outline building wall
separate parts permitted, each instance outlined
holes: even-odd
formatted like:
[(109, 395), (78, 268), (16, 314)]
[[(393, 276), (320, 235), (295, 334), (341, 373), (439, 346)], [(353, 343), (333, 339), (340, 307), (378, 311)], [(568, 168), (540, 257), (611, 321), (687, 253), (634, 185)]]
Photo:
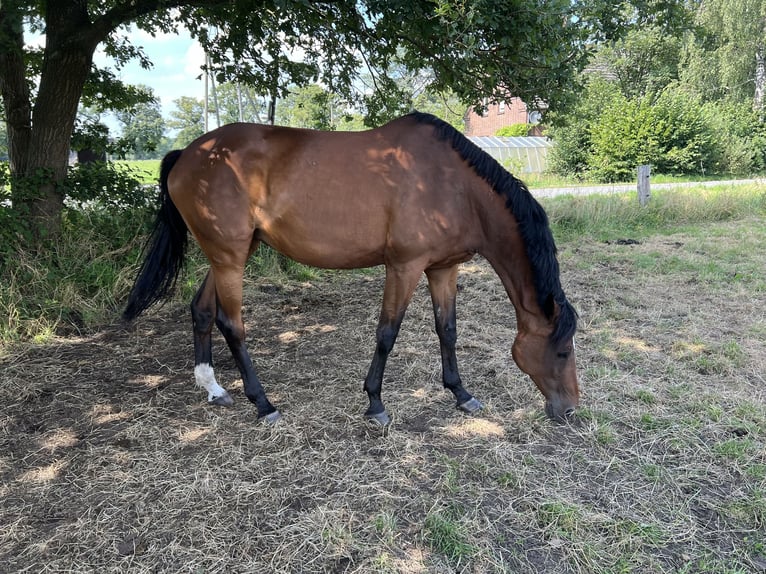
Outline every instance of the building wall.
[(509, 103), (505, 103), (489, 104), (485, 106), (486, 112), (481, 115), (477, 114), (472, 107), (467, 110), (465, 117), (465, 136), (494, 136), (498, 129), (509, 125), (523, 123), (528, 123), (528, 118), (527, 107), (521, 99), (513, 97)]

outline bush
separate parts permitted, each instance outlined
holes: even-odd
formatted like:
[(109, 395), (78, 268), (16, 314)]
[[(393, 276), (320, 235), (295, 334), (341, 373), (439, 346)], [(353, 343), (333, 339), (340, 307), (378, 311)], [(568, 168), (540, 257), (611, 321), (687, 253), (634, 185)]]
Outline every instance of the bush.
[(676, 174), (690, 174), (710, 172), (715, 166), (715, 140), (709, 117), (699, 99), (687, 93), (676, 85), (669, 85), (661, 93), (626, 99), (615, 86), (601, 80), (589, 84), (577, 111), (571, 117), (577, 118), (577, 122), (568, 121), (550, 131), (556, 145), (549, 158), (552, 171), (565, 175), (586, 175), (595, 180), (608, 182), (633, 180), (637, 165), (652, 164), (655, 173)]
[(629, 180), (637, 166), (642, 164), (653, 163), (659, 154), (659, 142), (654, 129), (653, 108), (648, 98), (628, 100), (621, 96), (605, 109), (599, 122), (591, 128), (591, 152), (587, 160), (589, 174), (598, 181), (611, 182)]
[(722, 174), (747, 175), (766, 170), (766, 129), (749, 107), (734, 103), (714, 102), (703, 105), (699, 97), (692, 95), (675, 83), (658, 93), (628, 99), (618, 91), (617, 86), (602, 79), (594, 79), (587, 84), (581, 100), (570, 114), (560, 118), (553, 117), (554, 125), (547, 134), (556, 142), (548, 157), (549, 170), (567, 177), (578, 176), (606, 182), (634, 180), (637, 165), (652, 164), (654, 173), (688, 175), (717, 173)]
[(495, 136), (500, 137), (524, 137), (528, 135), (531, 125), (524, 123), (519, 123), (503, 127), (499, 129), (495, 132)]
[(156, 186), (142, 184), (142, 175), (124, 165), (119, 167), (110, 162), (94, 162), (75, 165), (69, 169), (64, 186), (64, 192), (68, 200), (77, 204), (85, 204), (94, 203), (99, 205), (103, 208), (120, 210), (137, 207), (142, 208), (153, 204), (157, 191)]
[(757, 114), (746, 106), (735, 102), (720, 101), (705, 104), (702, 111), (711, 130), (712, 138), (711, 169), (719, 173), (728, 173), (734, 175), (748, 175), (766, 170), (766, 126), (759, 121)]
[(711, 169), (711, 130), (702, 111), (702, 104), (698, 99), (673, 86), (669, 86), (657, 96), (649, 95), (634, 99), (618, 98), (605, 110), (600, 120), (593, 128), (591, 134), (592, 153), (588, 160), (590, 172), (596, 180), (612, 182), (633, 179), (636, 166), (651, 163), (657, 173), (674, 174), (703, 173)]
[(604, 109), (612, 105), (612, 102), (621, 97), (617, 86), (599, 77), (590, 79), (585, 86), (581, 97), (572, 111), (566, 116), (551, 114), (549, 118), (552, 124), (546, 134), (556, 143), (547, 155), (549, 170), (562, 176), (581, 178), (588, 175), (589, 167), (589, 159), (592, 153), (591, 130), (599, 120)]

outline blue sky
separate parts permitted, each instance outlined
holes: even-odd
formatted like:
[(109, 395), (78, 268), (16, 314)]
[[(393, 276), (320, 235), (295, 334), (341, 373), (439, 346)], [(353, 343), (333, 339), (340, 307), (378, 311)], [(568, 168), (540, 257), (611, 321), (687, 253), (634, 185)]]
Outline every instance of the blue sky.
[[(198, 77), (202, 74), (201, 67), (204, 62), (204, 53), (200, 45), (190, 37), (186, 29), (180, 29), (176, 34), (159, 34), (154, 37), (142, 31), (133, 29), (128, 35), (133, 45), (142, 47), (147, 57), (155, 65), (149, 70), (142, 69), (134, 60), (115, 73), (127, 84), (142, 84), (151, 87), (161, 102), (162, 112), (165, 118), (174, 107), (173, 101), (183, 96), (195, 97), (200, 99), (204, 97), (204, 80)], [(95, 64), (100, 67), (108, 66), (114, 69), (112, 62), (99, 49), (94, 58)]]

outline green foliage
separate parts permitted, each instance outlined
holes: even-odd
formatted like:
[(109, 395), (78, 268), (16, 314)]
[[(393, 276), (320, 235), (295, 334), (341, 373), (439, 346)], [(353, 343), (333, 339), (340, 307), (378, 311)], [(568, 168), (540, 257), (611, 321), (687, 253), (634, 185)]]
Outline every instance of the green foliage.
[(637, 165), (651, 164), (656, 174), (698, 174), (719, 173), (748, 174), (764, 169), (764, 130), (753, 113), (740, 107), (722, 102), (703, 104), (700, 98), (677, 83), (671, 84), (659, 93), (629, 98), (619, 91), (616, 84), (598, 79), (590, 82), (575, 113), (565, 118), (550, 130), (549, 134), (556, 143), (548, 158), (550, 169), (557, 174), (586, 176), (599, 182), (634, 181)]
[[(150, 102), (137, 104), (128, 110), (119, 112), (117, 116), (123, 127), (122, 141), (123, 152), (119, 156), (124, 157), (126, 150), (133, 150), (133, 159), (145, 159), (156, 156), (156, 151), (164, 133), (164, 120), (161, 113), (159, 101), (155, 99)], [(147, 92), (151, 92), (150, 88), (146, 88)]]
[(276, 114), (276, 123), (280, 125), (321, 130), (335, 130), (335, 117), (341, 108), (339, 99), (317, 84), (313, 84), (302, 88), (293, 87), (288, 95), (277, 103)]
[[(0, 345), (16, 339), (39, 339), (57, 332), (81, 331), (112, 319), (118, 312), (132, 285), (143, 247), (154, 217), (156, 187), (143, 184), (140, 180), (146, 177), (143, 171), (124, 162), (116, 164), (96, 162), (72, 167), (65, 182), (67, 201), (63, 214), (61, 235), (54, 241), (50, 241), (33, 250), (24, 247), (23, 229), (8, 202), (10, 178), (6, 163), (0, 163)], [(263, 245), (253, 257), (252, 271), (259, 274), (302, 280), (314, 278), (313, 270), (286, 258)], [(188, 299), (196, 289), (208, 264), (198, 250), (191, 250), (185, 275), (190, 279), (178, 283), (189, 287), (182, 295)]]
[(735, 175), (750, 175), (754, 173), (763, 173), (766, 169), (766, 126), (759, 121), (758, 114), (749, 107), (730, 100), (717, 101), (704, 104), (702, 111), (710, 128), (712, 137), (711, 146), (711, 168), (714, 173), (727, 173)]
[(258, 94), (252, 86), (228, 82), (215, 85), (215, 98), (210, 98), (208, 106), (217, 106), (217, 110), (212, 110), (220, 119), (221, 125), (238, 121), (264, 123), (266, 119), (268, 104), (263, 94)]
[(685, 46), (681, 76), (683, 82), (696, 90), (707, 101), (729, 99), (750, 107), (755, 104), (754, 99), (757, 55), (759, 50), (763, 51), (766, 34), (766, 4), (761, 0), (707, 0), (694, 12), (698, 31)]
[[(615, 76), (616, 82), (624, 96), (631, 98), (658, 92), (678, 78), (680, 53), (683, 45), (681, 33), (671, 34), (664, 25), (657, 23), (642, 27), (631, 29), (624, 37), (606, 45), (595, 54), (591, 66), (597, 69), (605, 69)], [(679, 22), (677, 26), (684, 25)]]
[(7, 130), (6, 125), (4, 121), (0, 121), (0, 161), (7, 160), (8, 156), (8, 143)]
[(81, 120), (76, 123), (71, 142), (71, 148), (75, 151), (81, 151), (88, 150), (92, 152), (96, 155), (105, 155), (109, 147), (109, 130), (106, 125), (98, 121)]
[(703, 111), (700, 99), (675, 85), (670, 85), (662, 91), (653, 106), (653, 121), (660, 146), (659, 152), (652, 162), (659, 173), (685, 174), (709, 171), (712, 166), (710, 162), (712, 133)]
[(118, 210), (127, 208), (144, 207), (152, 204), (156, 192), (154, 188), (145, 186), (141, 181), (142, 176), (125, 166), (118, 167), (109, 162), (93, 162), (95, 163), (79, 164), (70, 168), (66, 179), (62, 186), (65, 194), (72, 205), (95, 204), (104, 209), (111, 210)]
[(140, 255), (144, 234), (148, 231), (150, 218), (147, 210), (114, 210), (95, 204), (86, 209), (65, 209), (61, 234), (58, 239), (35, 251), (29, 251), (22, 247), (14, 249), (13, 256), (0, 259), (0, 344), (19, 339), (39, 339), (60, 330), (67, 332), (84, 330), (94, 323), (100, 323), (117, 313), (118, 302), (126, 296), (132, 281), (132, 271)]
[(548, 155), (548, 164), (551, 171), (561, 175), (580, 178), (585, 177), (589, 170), (589, 161), (592, 151), (591, 132), (600, 119), (604, 109), (614, 106), (619, 102), (624, 101), (617, 86), (595, 75), (587, 81), (581, 96), (571, 113), (564, 115), (554, 113), (549, 118), (553, 124), (547, 133), (555, 143)]
[(702, 111), (702, 106), (698, 99), (670, 85), (656, 97), (651, 95), (628, 99), (621, 95), (615, 98), (605, 110), (597, 123), (591, 127), (591, 153), (587, 161), (590, 173), (598, 181), (623, 181), (631, 179), (638, 165), (652, 164), (657, 172), (679, 174), (704, 172), (709, 169), (711, 133)]
[(200, 136), (205, 132), (204, 110), (204, 102), (192, 97), (184, 96), (173, 101), (176, 107), (170, 114), (170, 118), (166, 123), (167, 127), (177, 132), (172, 147), (179, 149), (185, 147), (195, 139)]
[(525, 123), (519, 123), (506, 126), (499, 129), (495, 132), (495, 136), (502, 137), (524, 137), (528, 135), (530, 129), (530, 125)]
[(627, 100), (621, 96), (613, 104), (604, 110), (599, 122), (591, 128), (591, 153), (588, 162), (590, 175), (598, 181), (620, 181), (626, 179), (635, 170), (637, 165), (649, 163), (658, 155), (659, 144), (653, 131), (652, 118), (653, 106), (647, 97), (636, 100)]

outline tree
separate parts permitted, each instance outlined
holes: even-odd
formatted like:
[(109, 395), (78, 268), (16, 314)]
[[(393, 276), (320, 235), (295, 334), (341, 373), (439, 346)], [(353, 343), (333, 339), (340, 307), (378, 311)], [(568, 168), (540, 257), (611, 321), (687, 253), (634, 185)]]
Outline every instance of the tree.
[[(159, 101), (155, 100), (153, 102), (138, 104), (131, 109), (118, 113), (117, 118), (122, 125), (123, 131), (121, 139), (124, 146), (133, 150), (135, 159), (146, 159), (155, 156), (156, 150), (163, 136), (165, 125), (160, 108)], [(151, 88), (146, 87), (147, 91), (151, 92)]]
[[(571, 92), (576, 71), (586, 63), (585, 41), (604, 28), (599, 16), (613, 17), (613, 4), (604, 0), (579, 1), (563, 0), (437, 0), (283, 0), (209, 0), (205, 3), (194, 0), (42, 0), (24, 5), (14, 0), (0, 3), (0, 90), (7, 123), (13, 203), (17, 215), (44, 233), (56, 233), (63, 205), (63, 193), (56, 185), (65, 178), (69, 143), (80, 99), (88, 92), (88, 87), (109, 76), (93, 67), (93, 54), (99, 45), (120, 64), (137, 57), (147, 69), (151, 65), (139, 48), (130, 44), (124, 33), (129, 23), (149, 33), (169, 32), (183, 25), (205, 46), (219, 82), (236, 79), (255, 87), (259, 93), (282, 95), (286, 86), (319, 81), (348, 99), (363, 62), (377, 70), (386, 70), (393, 55), (400, 55), (405, 66), (414, 70), (429, 68), (435, 72), (432, 87), (439, 91), (451, 90), (468, 103), (488, 94), (501, 98), (509, 92), (528, 101), (545, 100), (552, 109), (564, 103)], [(43, 50), (27, 48), (24, 38), (25, 30), (44, 31), (46, 39)], [(376, 80), (379, 90), (391, 85), (382, 75)], [(618, 28), (609, 20), (608, 30)]]
[(336, 129), (334, 109), (340, 106), (341, 102), (338, 98), (317, 84), (312, 84), (301, 88), (294, 88), (282, 99), (277, 102), (276, 111), (276, 124), (311, 129), (332, 130)]
[(694, 86), (705, 99), (716, 100), (727, 98), (739, 102), (750, 102), (763, 121), (766, 92), (766, 0), (703, 0), (697, 12), (697, 22), (701, 32), (687, 51), (684, 81)]
[(172, 130), (177, 130), (175, 138), (173, 142), (173, 147), (178, 148), (182, 148), (188, 145), (192, 141), (204, 133), (205, 122), (204, 119), (204, 102), (192, 97), (184, 96), (175, 100), (176, 109), (170, 112), (171, 118), (166, 122), (166, 126)]
[(691, 4), (683, 0), (650, 0), (646, 2), (623, 2), (621, 8), (622, 18), (626, 23), (623, 34), (598, 47), (587, 69), (599, 73), (615, 80), (626, 99), (659, 92), (672, 82), (678, 79), (680, 55), (684, 41), (690, 31), (694, 30), (694, 10)]
[(225, 82), (216, 86), (216, 100), (218, 107), (218, 116), (223, 124), (241, 121), (247, 122), (264, 123), (266, 120), (268, 103), (262, 94), (258, 94), (254, 88), (240, 83)]

